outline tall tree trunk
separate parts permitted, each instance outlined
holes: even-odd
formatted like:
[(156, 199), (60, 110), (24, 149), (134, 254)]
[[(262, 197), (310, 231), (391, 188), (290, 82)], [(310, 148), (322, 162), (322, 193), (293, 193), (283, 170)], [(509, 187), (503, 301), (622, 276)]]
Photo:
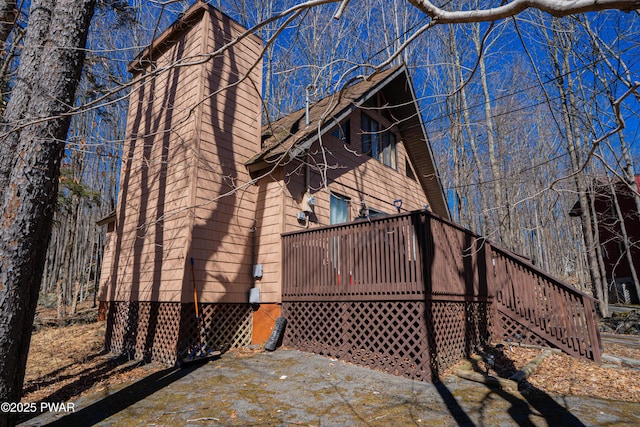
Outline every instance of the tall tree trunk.
[(7, 188), (9, 180), (9, 175), (17, 159), (16, 148), (19, 143), (21, 132), (12, 130), (18, 129), (22, 121), (34, 117), (39, 117), (31, 109), (31, 92), (42, 86), (35, 76), (42, 65), (41, 57), (48, 37), (55, 0), (39, 0), (33, 2), (30, 10), (28, 27), (24, 40), (24, 48), (20, 56), (20, 62), (9, 102), (2, 115), (2, 144), (0, 144), (0, 188)]
[[(26, 121), (22, 126), (13, 128), (7, 137), (17, 142), (13, 151), (0, 154), (17, 158), (5, 176), (6, 187), (2, 202), (0, 238), (0, 354), (0, 402), (18, 402), (20, 398), (30, 340), (31, 331), (51, 229), (60, 171), (60, 165), (70, 120), (65, 114), (73, 103), (81, 72), (88, 29), (96, 0), (57, 0), (53, 6), (47, 32), (39, 27), (39, 19), (28, 23), (27, 32), (43, 35), (35, 44), (25, 44), (23, 58), (33, 57), (43, 47), (40, 64), (36, 67), (29, 61), (19, 64), (18, 73), (32, 89), (27, 101), (15, 86), (10, 100), (20, 111), (7, 108), (6, 112), (21, 119), (37, 118), (42, 120)], [(16, 419), (3, 412), (0, 416), (0, 427), (13, 425)], [(45, 0), (32, 2), (31, 13), (52, 2)], [(5, 126), (14, 124), (5, 118)], [(2, 157), (1, 161), (4, 165), (9, 159)]]
[(496, 152), (497, 143), (494, 127), (492, 107), (492, 101), (489, 91), (484, 55), (479, 25), (475, 25), (473, 32), (474, 41), (478, 55), (478, 61), (481, 84), (484, 101), (485, 122), (487, 139), (487, 148), (491, 173), (491, 179), (493, 186), (493, 190), (497, 220), (497, 240), (503, 245), (512, 249), (515, 243), (512, 238), (511, 232), (510, 213), (505, 195), (503, 187), (501, 166), (498, 160), (498, 156)]

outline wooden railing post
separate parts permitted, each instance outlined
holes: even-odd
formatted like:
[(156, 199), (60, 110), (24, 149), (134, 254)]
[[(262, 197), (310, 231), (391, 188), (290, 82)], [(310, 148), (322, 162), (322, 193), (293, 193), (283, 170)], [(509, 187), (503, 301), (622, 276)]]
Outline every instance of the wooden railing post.
[(589, 298), (583, 298), (583, 301), (585, 309), (585, 313), (590, 341), (593, 354), (593, 360), (597, 363), (601, 363), (602, 347), (601, 339), (598, 328), (598, 323), (595, 304), (596, 302)]

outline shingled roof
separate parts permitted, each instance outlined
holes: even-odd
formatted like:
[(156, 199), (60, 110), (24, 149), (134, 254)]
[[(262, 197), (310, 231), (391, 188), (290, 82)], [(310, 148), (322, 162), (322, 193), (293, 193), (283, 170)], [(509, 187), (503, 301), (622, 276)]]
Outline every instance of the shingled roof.
[(432, 211), (445, 218), (449, 218), (449, 212), (426, 135), (410, 79), (405, 66), (401, 65), (381, 72), (350, 86), (311, 105), (309, 111), (309, 126), (306, 125), (305, 108), (301, 109), (279, 119), (263, 127), (262, 131), (263, 149), (250, 158), (245, 164), (251, 173), (257, 171), (272, 167), (282, 161), (294, 158), (307, 149), (317, 140), (319, 136), (330, 130), (348, 116), (354, 110), (382, 90), (388, 103), (390, 112), (397, 120), (396, 125), (402, 136), (408, 155), (420, 182), (430, 202)]

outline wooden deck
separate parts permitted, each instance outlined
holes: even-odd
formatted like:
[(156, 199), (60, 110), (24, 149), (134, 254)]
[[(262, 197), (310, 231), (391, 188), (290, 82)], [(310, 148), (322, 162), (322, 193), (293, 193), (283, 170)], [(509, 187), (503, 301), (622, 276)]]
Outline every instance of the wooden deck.
[(284, 234), (282, 251), (283, 313), (290, 317), (286, 340), (292, 346), (322, 354), (326, 354), (418, 379), (434, 379), (438, 372), (470, 354), (479, 345), (506, 340), (556, 347), (572, 355), (600, 362), (602, 349), (593, 298), (541, 271), (517, 255), (493, 246), (490, 242), (425, 210), (383, 218)]

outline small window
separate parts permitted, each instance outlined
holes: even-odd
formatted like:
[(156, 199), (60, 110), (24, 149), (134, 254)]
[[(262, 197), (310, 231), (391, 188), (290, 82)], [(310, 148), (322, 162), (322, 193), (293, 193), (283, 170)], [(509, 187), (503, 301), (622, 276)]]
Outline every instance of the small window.
[(330, 198), (330, 225), (337, 224), (348, 222), (349, 218), (348, 211), (349, 213), (349, 205), (350, 199), (346, 197), (337, 194), (331, 193)]
[(331, 133), (331, 135), (343, 142), (345, 144), (349, 145), (351, 141), (350, 140), (350, 122), (351, 121), (347, 120), (343, 123), (338, 125)]
[(363, 202), (361, 207), (359, 210), (359, 216), (356, 218), (360, 220), (365, 219), (370, 219), (383, 216), (389, 215), (385, 212), (373, 208), (369, 208), (367, 204)]
[(378, 217), (387, 216), (388, 214), (382, 211), (377, 210), (372, 208), (369, 208), (368, 211), (368, 217), (370, 218), (374, 218)]
[(387, 166), (397, 170), (397, 139), (394, 133), (390, 131), (381, 131), (379, 123), (362, 112), (361, 128), (362, 127), (362, 152), (381, 162)]
[(362, 113), (362, 149), (363, 153), (367, 154), (372, 157), (378, 158), (379, 152), (379, 127), (378, 123), (367, 115)]
[(396, 136), (391, 132), (385, 132), (381, 135), (382, 137), (382, 161), (385, 165), (397, 170), (397, 151)]
[(405, 159), (406, 175), (407, 177), (415, 181), (416, 179), (416, 177), (414, 173), (408, 158)]

